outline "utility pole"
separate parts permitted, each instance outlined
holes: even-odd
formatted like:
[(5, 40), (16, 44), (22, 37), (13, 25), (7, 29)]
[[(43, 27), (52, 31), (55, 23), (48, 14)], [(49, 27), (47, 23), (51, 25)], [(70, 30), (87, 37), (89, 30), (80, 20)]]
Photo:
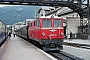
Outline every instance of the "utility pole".
[(18, 9), (19, 13), (18, 11), (18, 16), (19, 28), (20, 30), (20, 15), (22, 8), (20, 8)]
[(35, 20), (37, 17), (37, 7), (35, 5)]
[(19, 28), (20, 30), (20, 14), (19, 12), (18, 16)]
[[(18, 29), (20, 29), (20, 13), (18, 13), (18, 21), (19, 25)], [(18, 36), (20, 31), (21, 30), (18, 30)]]

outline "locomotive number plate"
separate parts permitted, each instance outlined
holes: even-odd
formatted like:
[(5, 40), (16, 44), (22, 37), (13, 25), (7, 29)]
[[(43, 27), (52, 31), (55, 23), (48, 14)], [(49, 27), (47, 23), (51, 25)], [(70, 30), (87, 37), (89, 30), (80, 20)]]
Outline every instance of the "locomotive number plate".
[(50, 36), (57, 36), (57, 34), (50, 34)]

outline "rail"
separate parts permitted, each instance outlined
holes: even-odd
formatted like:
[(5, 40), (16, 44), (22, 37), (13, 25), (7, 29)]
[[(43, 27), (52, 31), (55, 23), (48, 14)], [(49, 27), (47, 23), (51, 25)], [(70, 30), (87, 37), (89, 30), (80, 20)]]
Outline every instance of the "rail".
[(83, 44), (73, 43), (64, 42), (64, 45), (66, 45), (75, 47), (87, 49), (90, 49), (90, 45)]
[(57, 59), (60, 60), (85, 60), (81, 58), (75, 56), (62, 51), (57, 51), (59, 52), (50, 52), (48, 53)]

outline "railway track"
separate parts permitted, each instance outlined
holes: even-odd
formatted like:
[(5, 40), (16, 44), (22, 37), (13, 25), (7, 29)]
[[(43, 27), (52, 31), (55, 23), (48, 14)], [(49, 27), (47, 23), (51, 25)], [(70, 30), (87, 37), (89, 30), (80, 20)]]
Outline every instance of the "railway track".
[(85, 60), (81, 58), (75, 56), (62, 51), (59, 51), (55, 52), (47, 52), (58, 60)]
[(65, 42), (62, 44), (69, 46), (77, 47), (86, 49), (90, 49), (90, 45), (83, 44), (71, 43)]

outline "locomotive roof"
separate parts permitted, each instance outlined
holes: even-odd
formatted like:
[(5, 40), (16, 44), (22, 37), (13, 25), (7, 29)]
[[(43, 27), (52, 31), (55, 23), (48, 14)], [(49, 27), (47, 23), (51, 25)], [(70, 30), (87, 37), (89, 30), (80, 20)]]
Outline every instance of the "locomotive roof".
[[(42, 16), (37, 19), (34, 19), (30, 22), (33, 22), (41, 18), (53, 18), (50, 16)], [(62, 20), (62, 17), (54, 16), (52, 17), (55, 18), (61, 18)]]
[(54, 16), (42, 16), (40, 17), (38, 18), (60, 18), (62, 17)]

